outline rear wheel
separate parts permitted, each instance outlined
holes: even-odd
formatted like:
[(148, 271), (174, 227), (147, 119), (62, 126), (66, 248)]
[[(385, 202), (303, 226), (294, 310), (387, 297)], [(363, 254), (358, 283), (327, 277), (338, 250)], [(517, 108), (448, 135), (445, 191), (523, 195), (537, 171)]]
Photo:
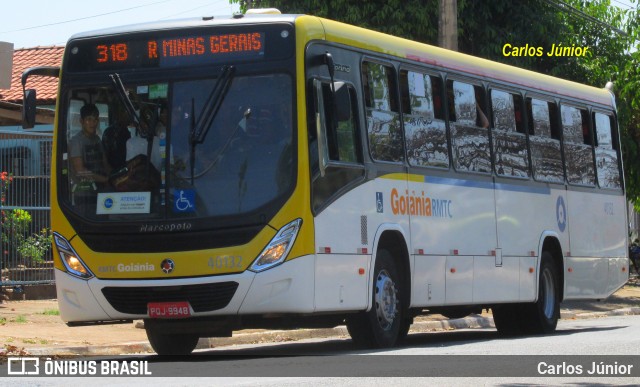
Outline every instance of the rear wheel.
[(538, 292), (538, 299), (535, 303), (527, 305), (525, 313), (524, 328), (525, 332), (530, 333), (549, 333), (555, 331), (560, 314), (560, 305), (559, 277), (556, 265), (554, 264), (552, 255), (548, 252), (543, 252), (540, 272)]
[(518, 304), (511, 304), (497, 305), (492, 308), (493, 317), (496, 328), (501, 335), (533, 334), (548, 333), (553, 332), (556, 328), (560, 313), (559, 302), (560, 298), (558, 269), (554, 263), (552, 255), (548, 252), (543, 252), (540, 269), (540, 273), (538, 289), (538, 297), (536, 303)]
[(403, 298), (398, 289), (402, 288), (399, 284), (400, 278), (398, 269), (390, 253), (386, 250), (379, 250), (374, 270), (372, 309), (367, 312), (362, 312), (347, 319), (347, 328), (353, 340), (357, 345), (372, 348), (382, 348), (394, 346), (400, 337), (407, 334), (410, 321), (405, 318), (405, 305), (403, 305)]
[(164, 333), (161, 326), (157, 324), (152, 320), (145, 320), (145, 330), (151, 346), (158, 355), (189, 355), (196, 347), (199, 339), (199, 335), (189, 334), (170, 334)]

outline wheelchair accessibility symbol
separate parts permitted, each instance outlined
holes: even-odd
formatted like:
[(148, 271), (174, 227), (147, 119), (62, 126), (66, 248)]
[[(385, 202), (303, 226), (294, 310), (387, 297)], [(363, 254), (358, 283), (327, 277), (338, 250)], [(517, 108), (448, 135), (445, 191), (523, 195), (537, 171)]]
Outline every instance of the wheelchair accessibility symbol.
[(195, 190), (177, 190), (174, 203), (174, 212), (179, 212), (183, 213), (190, 212), (195, 212)]
[(383, 195), (382, 192), (376, 192), (376, 209), (378, 213), (383, 213), (384, 211)]

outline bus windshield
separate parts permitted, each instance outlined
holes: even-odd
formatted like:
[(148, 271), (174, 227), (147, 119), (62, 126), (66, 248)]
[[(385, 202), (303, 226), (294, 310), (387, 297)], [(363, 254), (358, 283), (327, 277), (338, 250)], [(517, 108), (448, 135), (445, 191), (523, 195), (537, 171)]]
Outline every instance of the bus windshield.
[[(231, 81), (225, 94), (220, 94), (219, 109), (203, 126), (201, 116), (206, 112), (217, 78), (143, 83), (123, 83), (136, 114), (127, 111), (123, 98), (119, 98), (113, 85), (89, 86), (69, 89), (66, 93), (66, 123), (60, 126), (60, 136), (66, 140), (63, 158), (61, 198), (66, 207), (78, 215), (95, 220), (118, 221), (234, 216), (262, 210), (291, 191), (294, 180), (292, 105), (292, 80), (288, 74), (236, 76)], [(204, 134), (195, 147), (193, 135), (196, 129)], [(132, 117), (139, 115), (139, 125)]]

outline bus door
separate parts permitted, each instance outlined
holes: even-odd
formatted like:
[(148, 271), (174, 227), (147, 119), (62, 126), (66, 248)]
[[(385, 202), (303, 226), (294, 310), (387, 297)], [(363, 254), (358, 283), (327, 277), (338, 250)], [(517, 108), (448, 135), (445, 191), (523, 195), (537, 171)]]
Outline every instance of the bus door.
[(360, 268), (368, 272), (371, 256), (371, 242), (367, 229), (367, 212), (375, 208), (374, 202), (364, 202), (365, 173), (362, 152), (357, 92), (354, 77), (357, 67), (357, 56), (345, 51), (323, 45), (313, 45), (308, 48), (307, 91), (308, 126), (311, 202), (315, 225), (316, 265), (316, 311), (362, 309), (368, 305), (368, 276), (360, 274)]

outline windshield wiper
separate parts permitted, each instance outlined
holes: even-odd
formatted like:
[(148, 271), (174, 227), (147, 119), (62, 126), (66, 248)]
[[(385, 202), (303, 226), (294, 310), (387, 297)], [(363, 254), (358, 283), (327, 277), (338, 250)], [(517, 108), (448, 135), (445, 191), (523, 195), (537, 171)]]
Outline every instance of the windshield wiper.
[(128, 114), (133, 122), (137, 128), (140, 128), (141, 121), (131, 100), (120, 78), (119, 74), (115, 73), (109, 75), (112, 81), (114, 88), (119, 99), (124, 106)]
[(218, 112), (224, 98), (229, 89), (235, 70), (235, 66), (223, 66), (220, 76), (206, 101), (197, 121), (192, 117), (192, 126), (190, 132), (189, 142), (190, 146), (190, 167), (191, 185), (194, 185), (195, 159), (195, 150), (197, 145), (203, 143)]
[(159, 119), (157, 109), (159, 105), (154, 103), (149, 102), (139, 101), (139, 105), (150, 106), (148, 110), (151, 113), (144, 116), (146, 126), (142, 126), (142, 119), (136, 110), (121, 80), (119, 74), (115, 73), (108, 75), (111, 79), (118, 98), (125, 107), (126, 112), (142, 137), (148, 138), (146, 140), (152, 141), (155, 134), (155, 128)]

